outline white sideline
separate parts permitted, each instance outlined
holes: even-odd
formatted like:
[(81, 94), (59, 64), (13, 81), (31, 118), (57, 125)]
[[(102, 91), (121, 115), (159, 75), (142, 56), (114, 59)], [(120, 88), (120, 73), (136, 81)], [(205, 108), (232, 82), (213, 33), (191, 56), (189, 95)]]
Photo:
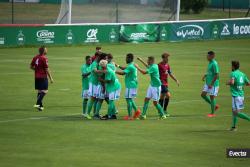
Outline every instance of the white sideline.
[[(46, 117), (47, 116), (43, 117), (32, 117), (20, 119), (6, 120), (4, 120), (0, 121), (0, 123), (3, 123), (16, 122), (31, 120), (37, 120), (48, 119), (51, 117)], [(170, 103), (172, 104), (176, 104), (183, 103), (194, 102), (203, 101), (200, 99), (196, 99), (192, 100), (188, 100), (174, 101)], [(69, 116), (80, 115), (80, 113), (73, 113), (75, 114), (65, 115), (60, 115), (57, 117), (64, 116)], [(126, 107), (119, 108), (122, 110), (120, 111), (122, 111), (126, 109)], [(232, 115), (225, 115), (227, 117)], [(141, 107), (143, 106), (139, 106), (137, 107)]]

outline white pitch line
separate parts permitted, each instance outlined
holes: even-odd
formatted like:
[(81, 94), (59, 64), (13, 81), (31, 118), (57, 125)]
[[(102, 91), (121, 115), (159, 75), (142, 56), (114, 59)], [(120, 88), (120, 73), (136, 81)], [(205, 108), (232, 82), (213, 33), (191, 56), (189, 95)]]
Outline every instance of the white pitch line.
[(16, 119), (10, 120), (6, 120), (0, 121), (0, 123), (5, 123), (12, 122), (16, 122), (30, 120), (37, 120), (49, 118), (50, 117), (30, 117), (30, 118)]

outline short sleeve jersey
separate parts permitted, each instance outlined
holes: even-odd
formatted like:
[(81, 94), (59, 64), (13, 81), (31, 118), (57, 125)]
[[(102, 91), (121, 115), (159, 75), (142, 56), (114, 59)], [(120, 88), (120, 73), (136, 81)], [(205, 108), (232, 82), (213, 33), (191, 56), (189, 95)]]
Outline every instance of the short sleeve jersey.
[[(89, 79), (90, 75), (86, 77), (82, 77), (82, 90), (88, 90), (89, 88)], [(81, 66), (81, 74), (86, 74), (90, 72), (90, 65), (84, 64)]]
[(105, 80), (111, 81), (107, 83), (106, 84), (106, 91), (109, 93), (113, 92), (120, 89), (121, 87), (120, 83), (114, 71), (109, 67), (107, 67), (107, 71), (105, 75)]
[(239, 70), (236, 70), (232, 72), (231, 71), (230, 78), (234, 80), (234, 85), (232, 85), (231, 84), (230, 89), (232, 96), (236, 97), (241, 96), (239, 97), (244, 97), (244, 85), (248, 84), (249, 82), (249, 80), (245, 74)]
[(32, 59), (30, 66), (31, 65), (35, 70), (35, 78), (47, 78), (47, 74), (46, 70), (48, 67), (48, 60), (46, 56), (44, 55), (38, 55), (36, 56)]
[[(219, 66), (216, 60), (213, 60), (209, 62), (207, 70), (206, 80), (206, 84), (209, 85), (210, 85), (216, 74), (219, 74)], [(219, 85), (219, 77), (218, 77), (212, 86), (218, 87)]]
[(138, 86), (137, 72), (137, 68), (135, 67), (134, 63), (129, 63), (125, 69), (123, 71), (125, 74), (125, 84), (126, 88), (137, 88)]
[(162, 83), (162, 85), (168, 86), (168, 75), (171, 74), (171, 69), (169, 64), (166, 64), (162, 62), (158, 64), (159, 71), (160, 77), (160, 79)]
[(150, 80), (150, 85), (153, 87), (157, 87), (161, 86), (161, 83), (159, 73), (158, 65), (157, 64), (153, 64), (149, 66), (146, 71), (150, 76), (151, 82)]

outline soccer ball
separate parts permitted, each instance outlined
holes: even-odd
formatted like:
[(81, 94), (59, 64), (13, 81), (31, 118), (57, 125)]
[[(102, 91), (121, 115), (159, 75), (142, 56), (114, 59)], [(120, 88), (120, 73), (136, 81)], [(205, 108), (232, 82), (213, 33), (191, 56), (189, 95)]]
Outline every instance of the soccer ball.
[(106, 67), (107, 63), (108, 63), (107, 60), (101, 60), (99, 63), (100, 66), (102, 67)]

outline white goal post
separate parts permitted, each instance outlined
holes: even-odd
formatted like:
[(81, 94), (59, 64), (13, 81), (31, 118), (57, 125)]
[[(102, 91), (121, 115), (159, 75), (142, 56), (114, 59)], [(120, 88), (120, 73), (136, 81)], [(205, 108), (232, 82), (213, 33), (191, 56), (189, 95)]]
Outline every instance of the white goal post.
[(72, 0), (61, 0), (61, 5), (59, 14), (55, 24), (61, 24), (96, 23), (131, 23), (146, 22), (169, 21), (179, 21), (180, 17), (180, 0), (91, 0), (74, 1)]

